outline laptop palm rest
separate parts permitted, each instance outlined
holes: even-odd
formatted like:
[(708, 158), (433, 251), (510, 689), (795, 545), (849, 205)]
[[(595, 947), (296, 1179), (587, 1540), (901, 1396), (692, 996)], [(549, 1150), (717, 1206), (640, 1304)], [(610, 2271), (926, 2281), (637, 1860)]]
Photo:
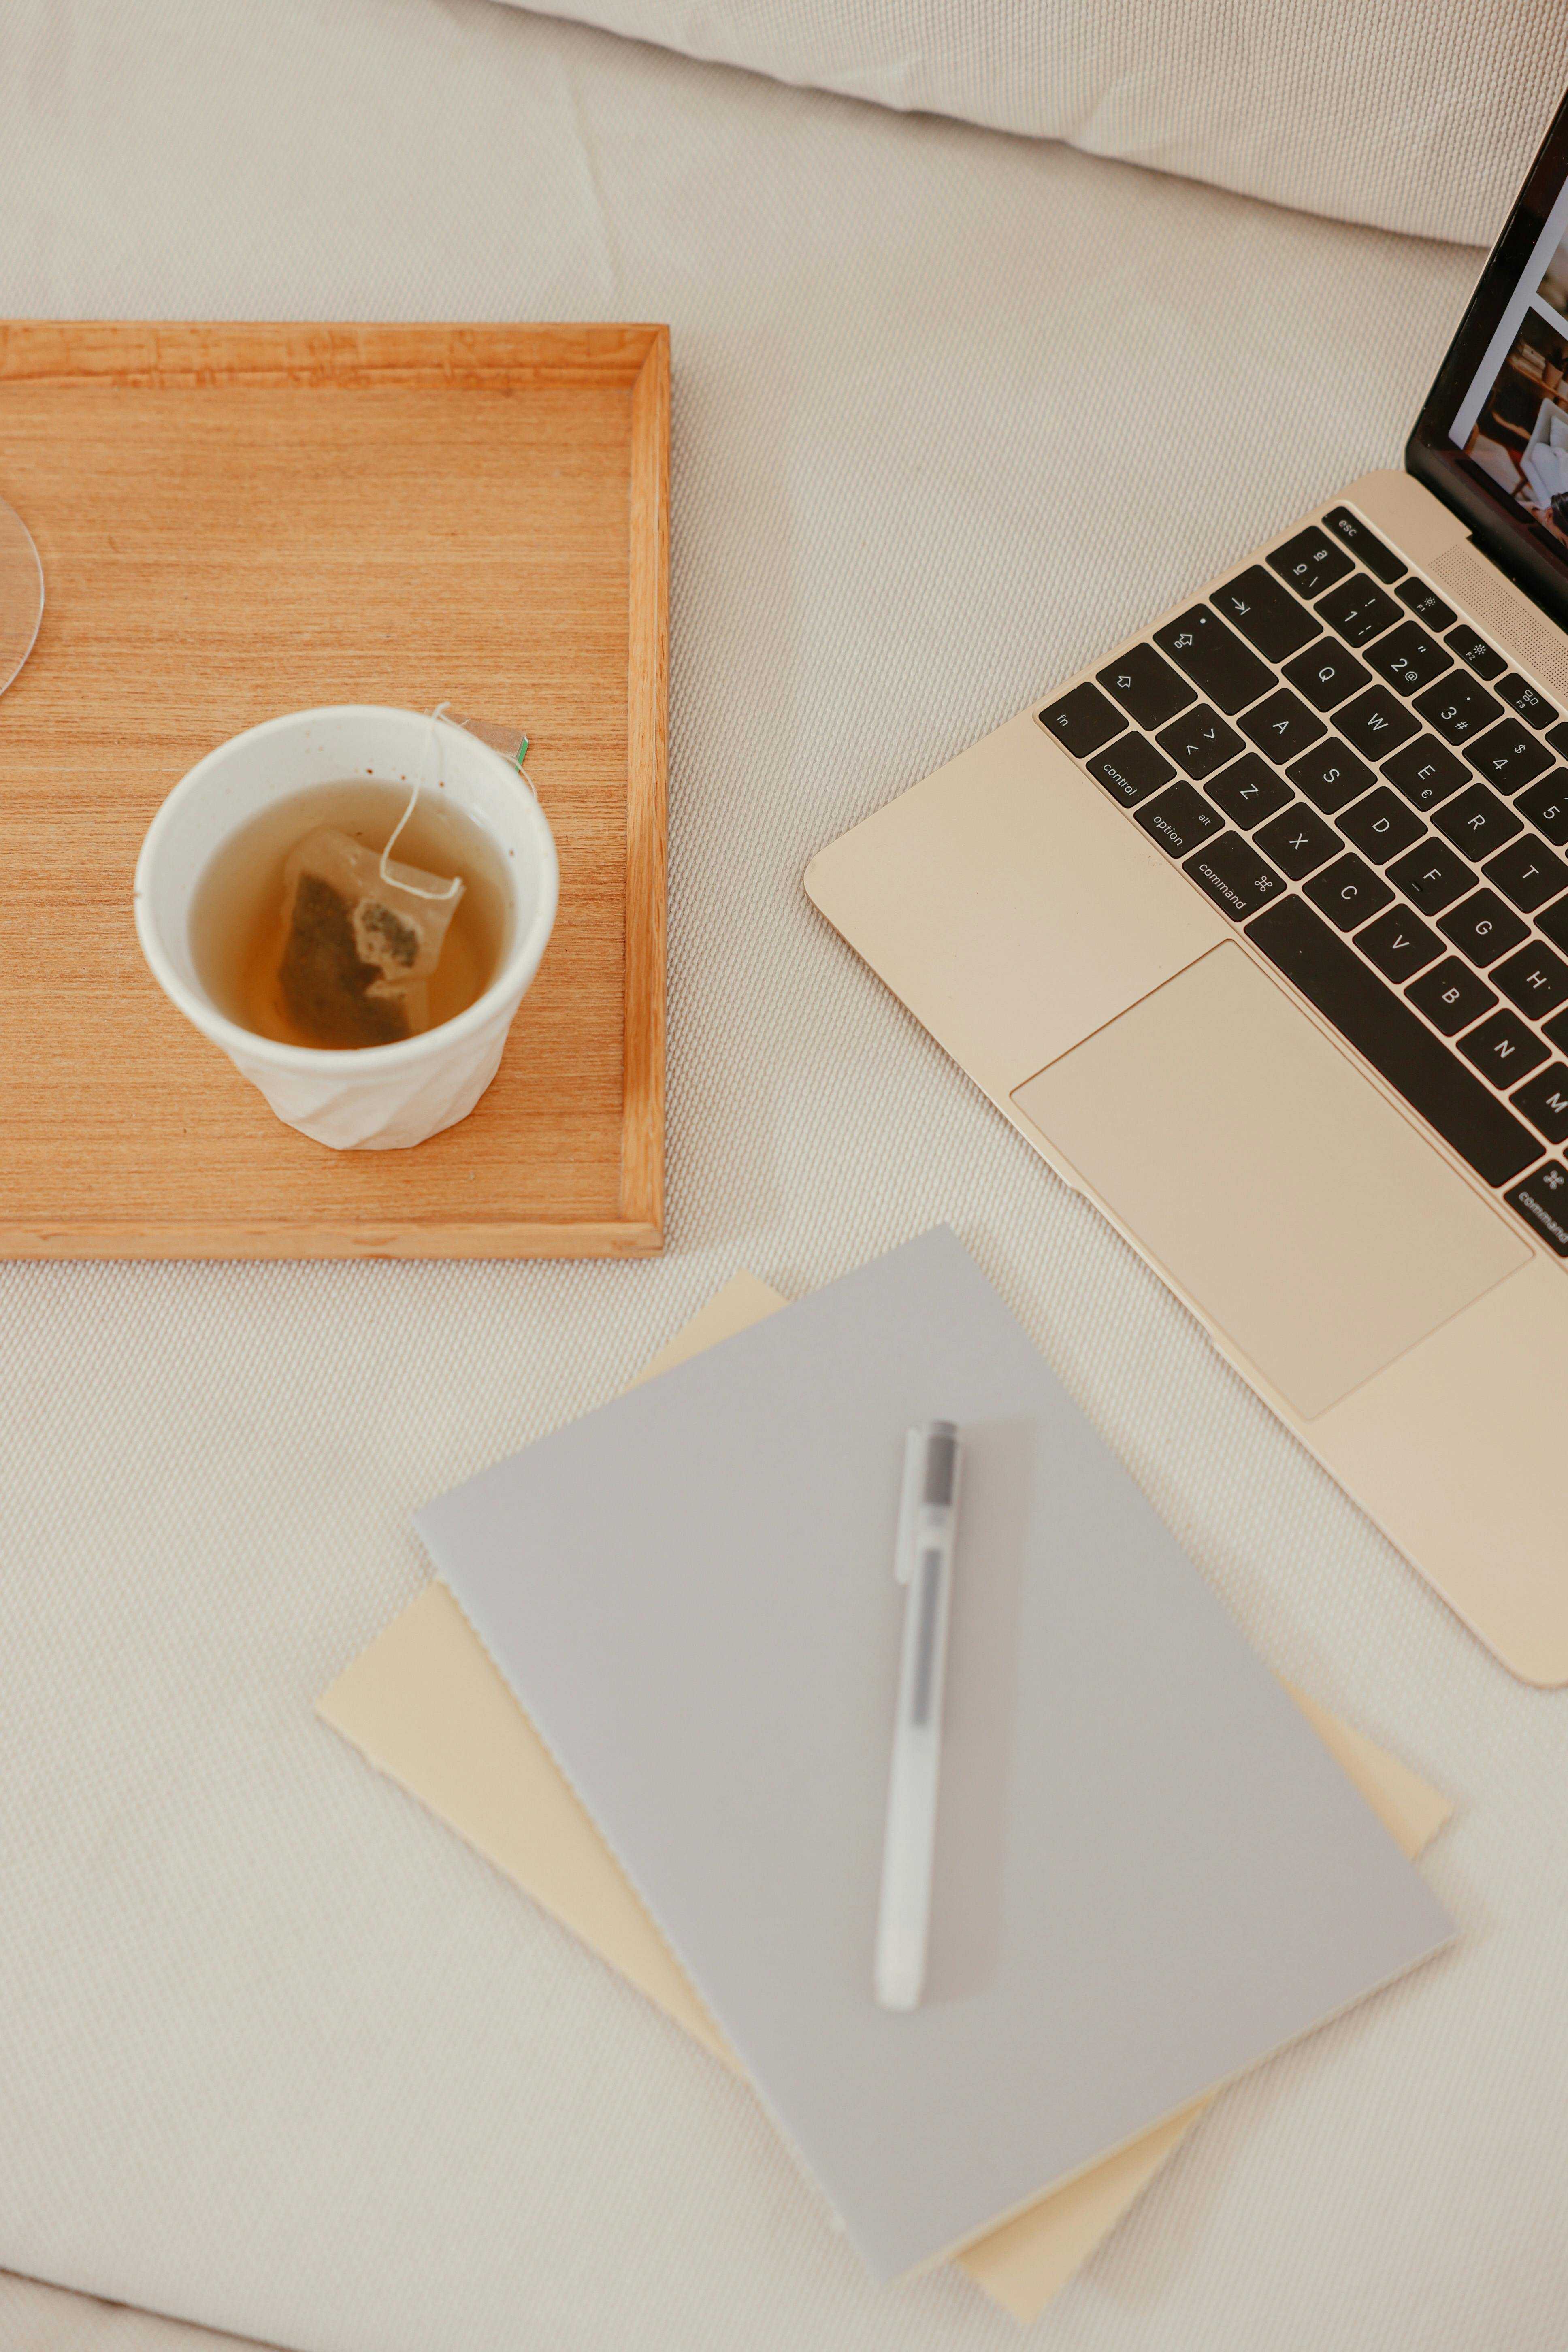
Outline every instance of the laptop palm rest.
[(1237, 944), (1215, 948), (1014, 1090), (1012, 1100), (1215, 1331), (1259, 1371), (1304, 1420), (1318, 1415), (1527, 1261), (1530, 1248)]

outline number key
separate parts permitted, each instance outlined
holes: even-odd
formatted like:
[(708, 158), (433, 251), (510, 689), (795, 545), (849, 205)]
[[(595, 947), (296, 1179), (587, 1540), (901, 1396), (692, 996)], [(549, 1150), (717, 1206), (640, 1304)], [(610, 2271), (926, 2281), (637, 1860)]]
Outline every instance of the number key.
[(1323, 598), (1318, 609), (1332, 628), (1352, 646), (1359, 647), (1383, 634), (1401, 618), (1400, 607), (1380, 588), (1362, 574), (1342, 582)]
[(1552, 765), (1552, 754), (1546, 745), (1514, 720), (1510, 719), (1496, 726), (1468, 745), (1466, 754), (1472, 765), (1500, 791), (1512, 794)]
[(1559, 769), (1541, 779), (1518, 797), (1515, 805), (1551, 842), (1559, 846), (1568, 844), (1568, 771)]
[(1455, 676), (1434, 685), (1416, 697), (1414, 707), (1440, 737), (1451, 744), (1462, 744), (1500, 718), (1502, 706), (1470, 678)]
[(1406, 621), (1368, 652), (1369, 662), (1388, 683), (1405, 694), (1414, 694), (1453, 666), (1448, 653), (1414, 623)]

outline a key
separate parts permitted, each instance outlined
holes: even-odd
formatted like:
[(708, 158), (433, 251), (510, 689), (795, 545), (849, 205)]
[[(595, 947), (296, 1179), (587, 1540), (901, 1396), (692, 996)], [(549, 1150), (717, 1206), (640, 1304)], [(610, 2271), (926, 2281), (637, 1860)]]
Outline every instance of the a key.
[(1405, 621), (1369, 650), (1368, 662), (1388, 684), (1405, 695), (1414, 694), (1452, 667), (1451, 657), (1445, 648), (1413, 622)]
[(1344, 846), (1334, 827), (1302, 803), (1297, 802), (1257, 833), (1258, 845), (1291, 880), (1302, 879)]
[(1489, 680), (1499, 677), (1507, 667), (1504, 657), (1480, 637), (1468, 623), (1463, 623), (1447, 634), (1447, 642), (1458, 657), (1479, 677)]
[(1400, 607), (1384, 591), (1362, 573), (1341, 583), (1321, 600), (1318, 609), (1321, 616), (1351, 646), (1359, 648), (1383, 634), (1402, 617)]
[(1398, 983), (1408, 980), (1441, 952), (1442, 942), (1435, 933), (1405, 909), (1395, 905), (1357, 932), (1354, 942), (1385, 977)]
[(1328, 712), (1370, 681), (1370, 671), (1333, 638), (1322, 637), (1318, 644), (1284, 665), (1283, 675), (1317, 711)]
[(1387, 905), (1394, 895), (1384, 881), (1358, 857), (1349, 852), (1305, 884), (1307, 894), (1341, 930), (1352, 929)]
[(1447, 803), (1433, 815), (1436, 827), (1458, 847), (1478, 862), (1522, 831), (1520, 818), (1486, 786), (1477, 783)]
[(1326, 814), (1331, 814), (1372, 787), (1377, 779), (1372, 770), (1332, 735), (1290, 765), (1287, 772), (1299, 790)]
[(1258, 699), (1273, 683), (1272, 673), (1252, 650), (1206, 606), (1197, 605), (1155, 632), (1155, 643), (1220, 710), (1231, 715)]
[(1531, 1131), (1422, 1021), (1300, 897), (1288, 893), (1253, 919), (1247, 933), (1320, 1013), (1481, 1177), (1495, 1187), (1509, 1182), (1537, 1159), (1541, 1147)]
[(1521, 727), (1516, 719), (1509, 719), (1466, 744), (1466, 755), (1473, 766), (1497, 789), (1509, 794), (1520, 790), (1552, 764), (1551, 751), (1540, 739)]
[(1415, 808), (1427, 812), (1470, 781), (1470, 772), (1461, 760), (1431, 735), (1424, 734), (1404, 747), (1384, 763), (1384, 773)]
[(1540, 1021), (1552, 1013), (1568, 999), (1568, 962), (1539, 940), (1531, 940), (1491, 971), (1492, 981), (1525, 1016)]
[(1500, 1009), (1460, 1039), (1458, 1050), (1499, 1087), (1509, 1090), (1547, 1057), (1547, 1049), (1513, 1013)]
[(1152, 731), (1195, 699), (1194, 688), (1149, 645), (1138, 643), (1097, 674), (1097, 681), (1138, 726)]
[(1240, 720), (1241, 730), (1279, 766), (1297, 756), (1325, 733), (1324, 723), (1288, 689), (1281, 688), (1260, 702)]
[(1366, 524), (1346, 508), (1340, 506), (1329, 511), (1323, 519), (1324, 525), (1385, 584), (1402, 579), (1406, 568), (1404, 561), (1377, 538)]
[(1244, 920), (1284, 887), (1280, 877), (1241, 835), (1231, 831), (1205, 845), (1186, 861), (1184, 869), (1234, 921)]
[(1516, 673), (1510, 672), (1498, 683), (1496, 691), (1509, 707), (1536, 728), (1543, 730), (1552, 725), (1558, 718), (1558, 712), (1539, 691)]
[(1453, 1035), (1470, 1025), (1498, 1002), (1494, 991), (1469, 968), (1450, 956), (1407, 988), (1405, 993), (1445, 1035)]
[(1470, 678), (1453, 674), (1420, 693), (1415, 699), (1415, 709), (1444, 740), (1451, 744), (1464, 744), (1501, 717), (1501, 704)]
[(1438, 929), (1475, 964), (1485, 969), (1527, 937), (1528, 927), (1491, 890), (1482, 887), (1438, 918)]
[(1335, 723), (1342, 737), (1367, 758), (1377, 761), (1386, 760), (1401, 744), (1418, 732), (1419, 721), (1409, 709), (1381, 684), (1369, 688), (1337, 712)]
[(1424, 828), (1406, 804), (1385, 785), (1382, 785), (1339, 815), (1339, 825), (1349, 840), (1376, 864), (1384, 865), (1424, 836)]
[(1435, 916), (1474, 887), (1474, 871), (1447, 844), (1429, 838), (1391, 865), (1387, 874), (1407, 898), (1424, 912)]
[(1249, 830), (1261, 824), (1284, 806), (1291, 797), (1285, 782), (1256, 752), (1249, 751), (1206, 782), (1205, 790), (1234, 823)]
[(1525, 914), (1531, 914), (1568, 887), (1568, 867), (1535, 836), (1527, 833), (1488, 861), (1483, 870), (1489, 880)]
[(1124, 729), (1126, 722), (1121, 713), (1095, 686), (1086, 682), (1038, 713), (1040, 722), (1077, 760), (1085, 760)]
[(1184, 856), (1221, 829), (1222, 820), (1217, 811), (1188, 783), (1178, 781), (1155, 799), (1142, 803), (1135, 812), (1135, 819), (1171, 857)]
[(1201, 780), (1229, 761), (1245, 749), (1244, 741), (1209, 706), (1200, 703), (1162, 730), (1155, 740), (1190, 777)]
[(1211, 601), (1222, 615), (1268, 660), (1279, 664), (1321, 633), (1317, 619), (1261, 565), (1255, 565), (1214, 593)]
[(1332, 536), (1315, 525), (1299, 533), (1267, 559), (1268, 565), (1300, 595), (1312, 600), (1352, 570), (1351, 560)]

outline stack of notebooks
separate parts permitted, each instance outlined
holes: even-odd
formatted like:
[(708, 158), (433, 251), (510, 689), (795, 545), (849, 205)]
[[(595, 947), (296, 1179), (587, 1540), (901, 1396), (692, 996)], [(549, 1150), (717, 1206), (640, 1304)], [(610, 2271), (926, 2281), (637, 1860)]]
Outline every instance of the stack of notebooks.
[[(320, 1713), (752, 2086), (835, 2220), (880, 2281), (952, 2258), (1015, 2316), (1030, 2318), (1106, 2234), (1222, 2084), (1435, 1952), (1453, 1929), (1411, 1863), (1447, 1810), (1413, 1774), (1272, 1677), (952, 1234), (941, 1228), (791, 1307), (744, 1276), (722, 1291), (630, 1391), (429, 1505), (416, 1517), (438, 1579), (321, 1696)], [(948, 1660), (931, 1945), (924, 2000), (907, 2015), (877, 2006), (872, 1960), (904, 1601), (891, 1570), (906, 1430), (940, 1418), (963, 1429), (964, 1472)]]

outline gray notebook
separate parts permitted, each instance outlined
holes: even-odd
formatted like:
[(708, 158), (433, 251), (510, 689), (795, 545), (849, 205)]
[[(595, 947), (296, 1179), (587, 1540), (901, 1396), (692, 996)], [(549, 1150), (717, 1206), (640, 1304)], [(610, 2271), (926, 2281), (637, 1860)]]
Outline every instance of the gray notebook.
[[(939, 1228), (586, 1416), (426, 1507), (417, 1521), (436, 1564), (596, 1821), (784, 2132), (876, 2274), (889, 2278), (949, 2251), (1435, 1950), (1452, 1925), (950, 1231)], [(873, 1943), (904, 1598), (891, 1570), (905, 1428), (943, 1416), (962, 1424), (966, 1456), (953, 1592), (931, 1945), (924, 2004), (908, 2016), (879, 2010), (872, 1995)]]

